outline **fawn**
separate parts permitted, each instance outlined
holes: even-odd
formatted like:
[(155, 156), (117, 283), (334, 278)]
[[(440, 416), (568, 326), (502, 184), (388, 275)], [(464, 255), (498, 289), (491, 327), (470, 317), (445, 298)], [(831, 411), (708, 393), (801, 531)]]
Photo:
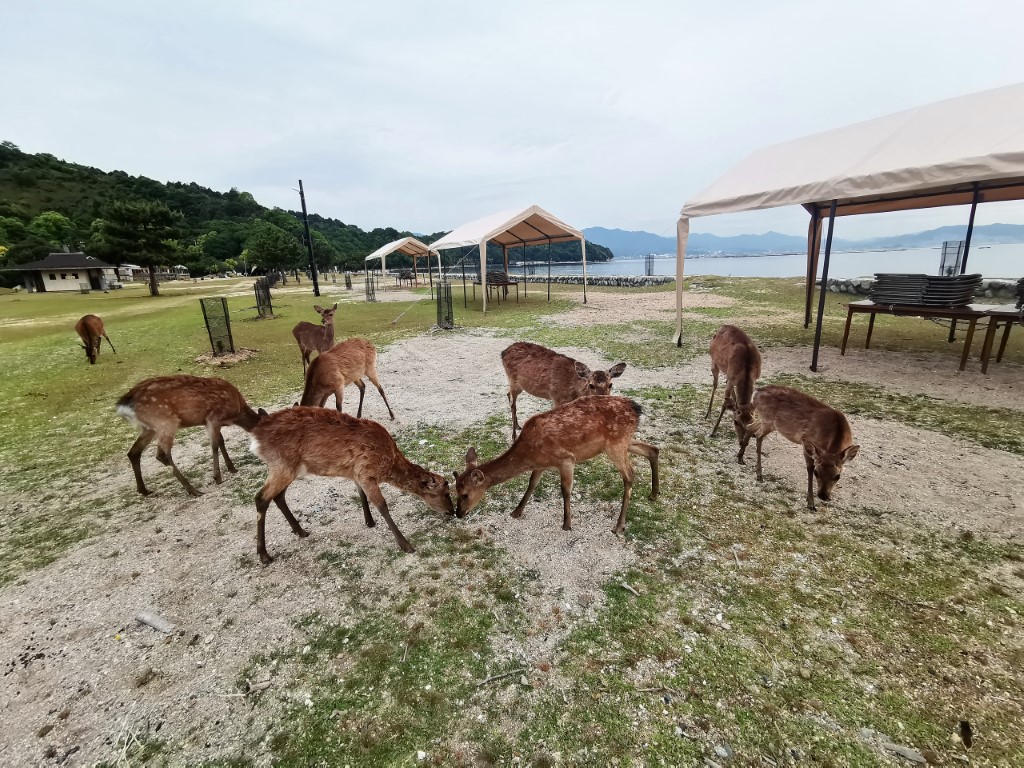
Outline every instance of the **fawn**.
[(757, 346), (744, 331), (735, 326), (726, 324), (721, 326), (712, 339), (709, 350), (712, 362), (713, 389), (705, 418), (709, 418), (721, 371), (726, 376), (726, 384), (722, 408), (711, 434), (715, 435), (726, 409), (732, 407), (734, 424), (738, 440), (742, 441), (747, 427), (752, 422), (753, 414), (752, 400), (755, 382), (761, 375), (761, 356)]
[(90, 363), (94, 365), (100, 352), (101, 338), (105, 338), (115, 354), (117, 353), (105, 331), (102, 319), (98, 315), (88, 314), (78, 320), (75, 326), (75, 330), (83, 342), (82, 346)]
[(362, 338), (352, 338), (338, 344), (318, 357), (311, 363), (306, 375), (306, 382), (300, 405), (324, 407), (331, 394), (335, 394), (337, 411), (342, 411), (344, 386), (351, 383), (358, 387), (360, 394), (357, 418), (361, 418), (361, 414), (365, 392), (364, 376), (374, 384), (384, 401), (391, 419), (395, 417), (380, 383), (376, 369), (376, 349), (370, 341)]
[(588, 395), (609, 395), (612, 388), (612, 379), (621, 376), (626, 367), (626, 363), (618, 363), (606, 371), (592, 371), (584, 364), (540, 345), (526, 342), (516, 342), (502, 351), (501, 358), (509, 383), (507, 397), (511, 407), (513, 424), (512, 431), (513, 442), (520, 427), (517, 417), (516, 399), (524, 391), (531, 395), (553, 401), (556, 407)]
[(613, 532), (619, 535), (623, 530), (635, 474), (627, 454), (642, 455), (649, 460), (652, 473), (652, 501), (658, 496), (658, 448), (634, 440), (642, 408), (637, 403), (622, 397), (585, 397), (534, 416), (525, 423), (519, 437), (503, 455), (482, 464), (478, 463), (475, 448), (470, 448), (466, 456), (466, 469), (461, 475), (455, 472), (457, 497), (457, 516), (461, 517), (476, 505), (488, 489), (526, 472), (531, 472), (526, 492), (511, 515), (520, 518), (544, 470), (557, 469), (560, 475), (563, 504), (563, 530), (571, 530), (570, 494), (575, 464), (605, 453), (619, 471), (625, 488), (619, 516)]
[(792, 442), (802, 444), (808, 474), (807, 505), (810, 510), (816, 510), (813, 488), (816, 478), (818, 499), (829, 501), (833, 490), (840, 478), (844, 463), (855, 458), (859, 451), (859, 446), (854, 444), (849, 423), (843, 414), (811, 396), (789, 387), (770, 385), (758, 388), (753, 397), (755, 416), (740, 442), (739, 460), (743, 464), (743, 454), (751, 436), (756, 436), (757, 460), (757, 481), (763, 480), (761, 465), (762, 445), (765, 436), (775, 430)]
[(198, 377), (186, 374), (144, 379), (117, 401), (116, 410), (121, 417), (138, 427), (141, 433), (129, 450), (128, 457), (133, 469), (139, 494), (150, 495), (143, 481), (140, 463), (141, 455), (153, 440), (157, 439), (157, 460), (169, 467), (190, 496), (201, 495), (180, 472), (173, 460), (171, 450), (176, 432), (182, 428), (205, 425), (211, 441), (215, 482), (220, 484), (222, 480), (217, 450), (222, 452), (228, 471), (237, 472), (228, 455), (221, 431), (222, 426), (234, 425), (250, 431), (260, 418), (249, 406), (236, 387), (224, 379)]
[(302, 538), (308, 536), (291, 512), (285, 499), (285, 491), (296, 478), (307, 474), (348, 478), (356, 482), (366, 525), (373, 528), (376, 524), (367, 502), (372, 502), (386, 522), (401, 550), (408, 553), (415, 551), (399, 530), (391, 517), (379, 485), (386, 483), (420, 497), (431, 509), (452, 515), (455, 511), (451, 500), (448, 482), (442, 477), (407, 460), (387, 430), (375, 421), (359, 419), (333, 410), (296, 406), (270, 415), (261, 409), (259, 422), (252, 431), (251, 450), (269, 466), (268, 479), (255, 497), (257, 512), (257, 552), (264, 565), (273, 562), (265, 547), (265, 515), (272, 499), (278, 506), (294, 533)]
[(336, 302), (331, 309), (326, 309), (318, 305), (314, 305), (314, 310), (319, 313), (322, 319), (321, 326), (305, 321), (299, 322), (293, 329), (292, 333), (299, 345), (303, 360), (304, 376), (312, 354), (315, 350), (319, 355), (330, 349), (334, 341), (334, 316), (338, 305)]

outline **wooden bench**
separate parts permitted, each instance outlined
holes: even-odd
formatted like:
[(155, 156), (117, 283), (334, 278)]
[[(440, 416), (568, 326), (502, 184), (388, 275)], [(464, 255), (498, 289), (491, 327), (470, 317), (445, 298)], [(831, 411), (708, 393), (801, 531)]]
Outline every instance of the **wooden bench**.
[[(488, 271), (486, 281), (489, 299), (493, 288), (499, 303), (503, 295), (507, 300), (508, 294), (508, 290), (510, 286), (515, 286), (516, 302), (519, 303), (519, 282), (515, 280), (510, 279), (506, 272), (492, 272)], [(475, 286), (482, 284), (480, 280), (475, 280), (473, 283), (473, 297), (475, 302)], [(499, 288), (503, 290), (498, 291)]]

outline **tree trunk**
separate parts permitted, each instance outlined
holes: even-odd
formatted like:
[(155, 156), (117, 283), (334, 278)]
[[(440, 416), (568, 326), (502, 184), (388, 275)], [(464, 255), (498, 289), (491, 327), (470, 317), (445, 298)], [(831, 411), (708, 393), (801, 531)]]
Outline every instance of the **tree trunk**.
[(150, 295), (154, 297), (159, 296), (159, 292), (156, 269), (155, 265), (149, 265), (149, 283)]

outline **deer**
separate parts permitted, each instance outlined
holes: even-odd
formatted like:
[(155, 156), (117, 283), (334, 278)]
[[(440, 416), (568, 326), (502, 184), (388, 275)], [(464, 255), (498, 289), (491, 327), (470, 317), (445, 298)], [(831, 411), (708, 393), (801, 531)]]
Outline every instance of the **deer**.
[(115, 355), (116, 351), (104, 328), (103, 321), (98, 315), (88, 314), (78, 320), (74, 329), (82, 341), (82, 346), (91, 365), (95, 363), (100, 352), (101, 338), (105, 338)]
[(140, 434), (127, 453), (134, 473), (138, 492), (144, 496), (150, 495), (141, 473), (141, 455), (153, 440), (157, 440), (157, 460), (169, 468), (191, 497), (203, 495), (179, 472), (171, 453), (175, 435), (179, 429), (196, 426), (205, 426), (211, 442), (215, 483), (222, 483), (218, 452), (222, 453), (228, 471), (235, 474), (236, 470), (228, 454), (221, 431), (222, 426), (238, 426), (249, 432), (260, 419), (235, 386), (222, 378), (207, 378), (188, 375), (173, 375), (145, 379), (134, 386), (116, 402), (116, 413), (140, 429)]
[[(733, 410), (734, 427), (739, 441), (743, 440), (746, 429), (753, 421), (753, 408), (751, 404), (755, 382), (761, 375), (761, 357), (758, 347), (745, 332), (735, 326), (726, 324), (721, 326), (715, 334), (710, 344), (711, 366), (713, 386), (705, 419), (709, 418), (720, 374), (725, 373), (726, 383), (722, 407), (711, 434), (714, 438), (727, 407)], [(739, 463), (743, 464), (742, 451), (738, 456)]]
[(447, 479), (406, 459), (394, 440), (384, 427), (374, 421), (361, 419), (330, 409), (296, 406), (270, 415), (261, 409), (259, 422), (251, 431), (251, 450), (268, 465), (269, 473), (266, 482), (255, 496), (257, 515), (257, 553), (265, 566), (273, 562), (265, 547), (265, 517), (271, 501), (275, 503), (297, 536), (304, 538), (309, 534), (296, 520), (286, 501), (285, 492), (295, 479), (308, 474), (329, 477), (344, 477), (355, 481), (367, 527), (377, 526), (369, 507), (371, 501), (391, 531), (400, 550), (408, 554), (415, 551), (392, 519), (380, 486), (388, 484), (419, 497), (433, 510), (449, 515), (455, 513)]
[(527, 472), (530, 476), (526, 492), (511, 514), (512, 518), (520, 518), (543, 472), (548, 469), (556, 469), (560, 476), (563, 505), (563, 530), (571, 530), (570, 496), (576, 464), (606, 454), (621, 474), (624, 488), (620, 512), (613, 531), (617, 535), (623, 532), (635, 475), (628, 454), (644, 456), (650, 461), (652, 475), (651, 501), (658, 497), (658, 447), (634, 440), (642, 409), (635, 401), (620, 397), (584, 397), (532, 417), (524, 425), (518, 439), (499, 457), (483, 463), (479, 462), (475, 447), (469, 448), (465, 457), (466, 467), (462, 474), (455, 473), (457, 497), (456, 516), (461, 518), (478, 503), (488, 489)]
[(334, 316), (338, 306), (337, 301), (331, 308), (326, 309), (318, 305), (314, 305), (314, 310), (321, 315), (321, 325), (305, 321), (299, 322), (293, 329), (292, 333), (298, 343), (302, 355), (304, 376), (307, 370), (311, 355), (315, 351), (320, 354), (330, 349), (334, 342)]
[(816, 511), (814, 500), (814, 481), (817, 480), (817, 497), (823, 501), (829, 501), (846, 462), (853, 460), (859, 452), (859, 445), (854, 444), (850, 427), (844, 414), (807, 394), (786, 386), (768, 385), (757, 389), (753, 397), (754, 419), (741, 440), (739, 456), (741, 460), (751, 436), (756, 436), (757, 462), (756, 466), (757, 480), (762, 481), (762, 442), (767, 435), (776, 430), (788, 440), (803, 446), (808, 478), (807, 493), (807, 508)]
[(391, 420), (396, 419), (380, 383), (376, 369), (376, 349), (369, 340), (361, 338), (349, 338), (314, 359), (307, 371), (304, 391), (299, 405), (324, 407), (331, 394), (335, 394), (337, 411), (342, 411), (344, 387), (348, 384), (356, 384), (360, 393), (357, 418), (361, 418), (365, 389), (362, 379), (366, 377), (373, 383), (380, 394), (388, 410)]
[(585, 364), (540, 345), (527, 342), (515, 342), (500, 353), (509, 384), (508, 398), (512, 415), (512, 441), (516, 440), (516, 434), (520, 427), (517, 416), (516, 400), (523, 391), (533, 396), (553, 401), (556, 407), (585, 396), (606, 396), (612, 392), (612, 379), (622, 376), (627, 364), (620, 362), (606, 370), (591, 371)]

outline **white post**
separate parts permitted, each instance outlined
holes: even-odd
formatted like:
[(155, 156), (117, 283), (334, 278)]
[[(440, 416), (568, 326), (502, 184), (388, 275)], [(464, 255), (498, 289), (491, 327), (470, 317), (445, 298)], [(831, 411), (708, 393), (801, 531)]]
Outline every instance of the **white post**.
[(583, 261), (583, 282), (584, 304), (587, 304), (587, 295), (586, 291), (587, 287), (587, 274), (586, 270), (587, 264), (586, 257), (585, 238), (581, 238), (581, 246)]
[(487, 246), (487, 241), (483, 240), (480, 244), (480, 270), (482, 290), (483, 309), (483, 313), (486, 314), (487, 308), (487, 275), (486, 268)]
[(682, 346), (682, 298), (685, 254), (689, 230), (689, 217), (680, 217), (677, 226), (677, 251), (676, 280), (676, 331), (675, 342), (677, 346)]

